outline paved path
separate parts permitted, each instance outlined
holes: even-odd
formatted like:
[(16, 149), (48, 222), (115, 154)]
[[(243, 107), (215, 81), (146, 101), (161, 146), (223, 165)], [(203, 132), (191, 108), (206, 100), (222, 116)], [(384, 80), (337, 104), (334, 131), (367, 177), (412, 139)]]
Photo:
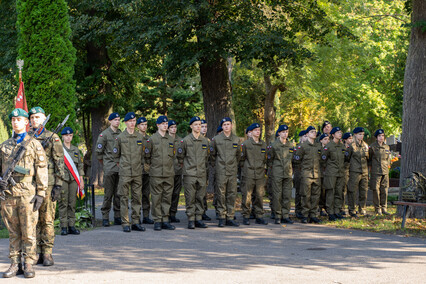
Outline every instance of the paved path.
[[(177, 227), (175, 231), (153, 231), (153, 226), (148, 224), (146, 232), (123, 233), (120, 226), (101, 228), (83, 232), (80, 236), (57, 236), (54, 254), (55, 265), (49, 268), (37, 266), (36, 277), (31, 283), (99, 283), (138, 283), (142, 282), (159, 283), (305, 283), (309, 281), (313, 283), (422, 283), (426, 277), (426, 239), (421, 239), (331, 228), (323, 226), (295, 224), (284, 227), (272, 224), (265, 226), (258, 225), (244, 226), (237, 228), (218, 228), (215, 222), (209, 222), (210, 228), (191, 230), (186, 229), (186, 219), (181, 209), (178, 216), (184, 219)], [(5, 271), (9, 265), (8, 254), (8, 239), (0, 239), (0, 271)], [(17, 283), (26, 281), (20, 276), (11, 280), (0, 280), (3, 283)]]

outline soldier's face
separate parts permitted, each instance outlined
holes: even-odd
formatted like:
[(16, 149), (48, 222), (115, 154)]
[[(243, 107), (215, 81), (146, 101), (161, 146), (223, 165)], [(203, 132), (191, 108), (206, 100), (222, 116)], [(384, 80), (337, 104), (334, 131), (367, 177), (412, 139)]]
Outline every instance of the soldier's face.
[(168, 127), (168, 122), (164, 122), (160, 124), (157, 124), (158, 129), (161, 131), (166, 132)]
[(203, 124), (201, 124), (201, 132), (203, 135), (207, 133), (207, 123)]
[(127, 128), (131, 130), (133, 130), (135, 128), (136, 122), (136, 118), (132, 118), (134, 119), (131, 119), (125, 122)]
[(279, 135), (282, 140), (286, 140), (288, 137), (288, 130), (284, 130), (280, 132), (279, 131)]
[(247, 131), (247, 137), (250, 137), (248, 138), (253, 137), (252, 132), (253, 131), (249, 131), (248, 133)]
[(194, 133), (198, 133), (196, 134), (200, 133), (200, 132), (202, 128), (201, 122), (200, 121), (197, 121), (193, 122), (190, 126), (190, 127)]
[(349, 144), (353, 143), (353, 138), (351, 135), (350, 137), (346, 139), (346, 143)]
[(316, 139), (317, 133), (318, 132), (314, 129), (312, 130), (310, 130), (307, 135), (308, 135), (308, 138), (312, 139)]
[(223, 123), (222, 126), (223, 132), (230, 133), (232, 129), (232, 123), (228, 121), (227, 121)]
[(260, 128), (255, 128), (252, 132), (251, 130), (251, 135), (256, 138), (259, 138), (260, 136)]
[(340, 140), (341, 139), (343, 134), (342, 131), (338, 131), (334, 133), (334, 136), (335, 138)]
[(379, 143), (383, 143), (385, 139), (385, 135), (384, 134), (380, 134), (377, 136), (377, 140)]
[(321, 140), (322, 145), (324, 146), (329, 143), (330, 139), (329, 140), (329, 136), (325, 137)]
[(137, 126), (140, 131), (145, 132), (146, 132), (147, 128), (147, 122), (143, 122), (139, 124), (137, 125), (139, 126)]
[(62, 135), (63, 141), (66, 143), (71, 143), (71, 142), (73, 138), (73, 133), (69, 134), (66, 134)]
[(27, 118), (25, 117), (12, 117), (11, 121), (12, 127), (15, 132), (19, 134), (25, 132), (26, 130), (26, 126), (27, 126), (29, 122)]
[(301, 143), (306, 141), (307, 139), (307, 135), (303, 135), (302, 137), (301, 135), (300, 141)]
[(33, 128), (37, 128), (43, 123), (46, 118), (46, 116), (42, 113), (35, 113), (37, 114), (32, 114), (30, 117), (31, 125)]
[(110, 121), (111, 125), (115, 128), (118, 128), (120, 124), (120, 118), (118, 117)]
[(177, 126), (175, 125), (173, 125), (169, 127), (168, 130), (170, 134), (176, 134), (177, 130)]
[(331, 124), (327, 124), (324, 128), (323, 131), (324, 133), (329, 134), (332, 129), (332, 125)]
[(359, 141), (362, 141), (364, 137), (364, 132), (360, 132), (355, 134), (354, 133), (355, 138)]

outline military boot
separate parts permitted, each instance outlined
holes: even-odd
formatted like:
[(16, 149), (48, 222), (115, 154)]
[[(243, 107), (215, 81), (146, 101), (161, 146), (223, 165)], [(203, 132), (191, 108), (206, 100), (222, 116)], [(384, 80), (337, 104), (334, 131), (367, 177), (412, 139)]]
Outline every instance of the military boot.
[(170, 216), (170, 223), (179, 223), (180, 221), (181, 220), (175, 217), (177, 216)]
[(3, 278), (9, 278), (13, 277), (17, 275), (23, 274), (22, 265), (17, 263), (12, 263), (6, 272), (3, 273)]
[(145, 224), (154, 224), (154, 221), (148, 217), (144, 217), (142, 223)]
[(24, 277), (27, 278), (34, 278), (35, 276), (35, 272), (33, 267), (32, 264), (26, 263), (24, 265)]
[(131, 227), (132, 230), (139, 231), (144, 231), (146, 230), (145, 227), (144, 227), (139, 224), (133, 224)]
[(250, 221), (249, 218), (247, 218), (243, 217), (243, 224), (246, 225), (250, 225)]
[(52, 266), (54, 265), (54, 261), (52, 255), (50, 254), (44, 254), (43, 259), (43, 266)]
[(271, 219), (276, 219), (275, 216), (275, 215), (274, 211), (271, 211), (270, 218)]
[(256, 224), (267, 225), (268, 225), (268, 222), (263, 218), (256, 218)]
[(38, 260), (36, 264), (38, 265), (43, 264), (43, 254), (41, 253), (40, 252)]
[(205, 212), (202, 216), (202, 220), (207, 221), (211, 221), (211, 219)]
[(109, 227), (110, 226), (109, 221), (109, 219), (103, 219), (102, 224), (103, 227)]
[(114, 218), (114, 225), (122, 225), (122, 222), (121, 217), (116, 217), (118, 218)]
[(69, 234), (78, 235), (80, 234), (80, 231), (73, 226), (69, 227), (68, 228), (68, 232)]
[(155, 222), (154, 225), (154, 230), (159, 231), (163, 230), (162, 229), (162, 223), (160, 222)]
[(208, 225), (203, 222), (204, 221), (198, 220), (196, 221), (195, 222), (195, 227), (200, 228), (208, 228)]
[(321, 223), (321, 220), (316, 217), (312, 217), (309, 219), (309, 223), (313, 223), (317, 224)]
[(239, 227), (240, 226), (238, 222), (237, 223), (234, 219), (232, 220), (226, 220), (226, 226), (228, 226)]
[(225, 225), (225, 219), (221, 218), (217, 219), (219, 220), (218, 227), (224, 227)]
[(293, 224), (295, 222), (293, 221), (289, 218), (282, 218), (281, 221), (283, 223), (289, 224)]
[(172, 225), (168, 222), (163, 222), (161, 226), (162, 229), (173, 230), (175, 230), (175, 226)]
[(63, 236), (68, 235), (68, 232), (67, 227), (62, 227), (61, 230), (61, 235)]
[(188, 229), (195, 229), (195, 225), (194, 221), (188, 221)]

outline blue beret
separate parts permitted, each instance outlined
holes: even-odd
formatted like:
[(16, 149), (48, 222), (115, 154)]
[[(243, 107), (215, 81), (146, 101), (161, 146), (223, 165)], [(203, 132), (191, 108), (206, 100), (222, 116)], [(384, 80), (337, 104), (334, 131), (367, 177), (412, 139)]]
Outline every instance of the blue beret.
[(147, 122), (147, 119), (145, 117), (141, 117), (137, 119), (137, 125), (139, 125), (141, 123)]
[(250, 126), (246, 128), (245, 134), (249, 134), (248, 133), (250, 130), (249, 131)]
[(279, 135), (279, 133), (277, 129), (275, 136), (276, 137), (280, 136)]
[(329, 135), (325, 133), (321, 135), (319, 139), (320, 141), (326, 137), (330, 136)]
[(379, 129), (375, 131), (377, 132), (374, 133), (375, 138), (376, 137), (380, 134), (384, 134), (385, 133), (383, 129)]
[(323, 130), (327, 125), (332, 124), (328, 121), (324, 121), (324, 124), (323, 122), (321, 130)]
[(195, 116), (191, 118), (189, 124), (190, 126), (193, 122), (197, 121), (201, 121), (201, 122), (203, 121), (199, 118), (201, 117)]
[(222, 126), (224, 122), (227, 122), (228, 121), (232, 123), (232, 119), (228, 117), (223, 118), (220, 122), (220, 126)]
[(161, 115), (163, 116), (159, 116), (156, 121), (156, 124), (160, 124), (164, 122), (168, 122), (168, 120), (167, 116)]
[(303, 130), (299, 132), (299, 137), (306, 135), (306, 130)]
[(342, 139), (346, 139), (345, 140), (353, 136), (352, 135), (352, 134), (348, 132), (349, 133), (344, 133), (344, 136), (343, 134)]
[(136, 118), (136, 116), (134, 112), (130, 112), (125, 115), (124, 122), (128, 121), (128, 120)]
[(317, 129), (313, 126), (309, 126), (305, 131), (306, 131), (306, 134), (310, 132), (311, 130), (315, 130)]
[(109, 122), (110, 121), (116, 118), (120, 118), (120, 115), (118, 113), (114, 112), (115, 113), (111, 113), (108, 118)]
[(168, 123), (168, 128), (172, 126), (173, 125), (177, 125), (176, 121), (173, 120), (169, 120)]
[(339, 131), (341, 131), (340, 127), (334, 127), (330, 132), (330, 134), (333, 134)]
[(12, 119), (12, 117), (24, 117), (28, 118), (29, 117), (28, 113), (24, 110), (20, 108), (17, 108), (13, 110), (9, 115), (9, 119)]
[(280, 131), (288, 130), (288, 126), (286, 125), (280, 125), (277, 131), (277, 133), (282, 132)]
[(353, 131), (354, 134), (362, 132), (365, 132), (363, 127), (356, 127)]
[(38, 113), (42, 113), (45, 114), (45, 112), (41, 107), (37, 106), (32, 108), (31, 108), (29, 112), (29, 116), (30, 115)]
[(202, 119), (201, 122), (201, 124), (207, 124), (207, 121), (204, 119)]
[(222, 126), (218, 126), (216, 134), (217, 133), (222, 132), (223, 131)]
[(74, 133), (73, 132), (73, 129), (70, 127), (66, 127), (61, 131), (61, 135), (65, 135)]
[(256, 123), (251, 124), (248, 128), (247, 127), (246, 134), (250, 131), (252, 131), (257, 128), (260, 128), (260, 124)]

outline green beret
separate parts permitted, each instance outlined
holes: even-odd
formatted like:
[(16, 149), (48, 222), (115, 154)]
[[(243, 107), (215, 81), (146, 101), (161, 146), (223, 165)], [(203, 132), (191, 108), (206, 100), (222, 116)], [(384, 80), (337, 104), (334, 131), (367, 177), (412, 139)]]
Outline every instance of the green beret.
[(20, 108), (18, 108), (14, 109), (9, 115), (9, 118), (12, 119), (12, 117), (24, 117), (28, 118), (29, 117), (28, 113), (24, 110)]
[(45, 112), (41, 107), (37, 106), (32, 108), (31, 109), (29, 112), (30, 115), (38, 113), (42, 113), (45, 114)]

